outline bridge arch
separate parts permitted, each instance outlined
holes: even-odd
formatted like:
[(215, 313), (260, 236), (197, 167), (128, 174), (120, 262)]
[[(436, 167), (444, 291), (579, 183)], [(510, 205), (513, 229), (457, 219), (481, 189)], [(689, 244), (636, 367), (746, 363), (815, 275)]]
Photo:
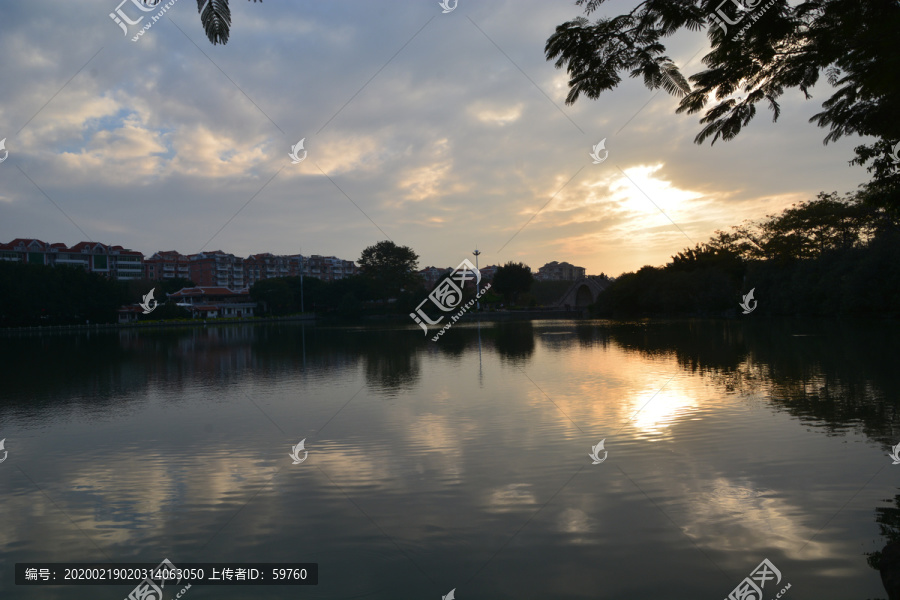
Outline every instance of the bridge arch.
[(576, 280), (563, 296), (555, 305), (561, 309), (567, 305), (571, 307), (580, 308), (585, 308), (596, 301), (600, 293), (609, 285), (609, 281), (590, 277), (586, 277)]

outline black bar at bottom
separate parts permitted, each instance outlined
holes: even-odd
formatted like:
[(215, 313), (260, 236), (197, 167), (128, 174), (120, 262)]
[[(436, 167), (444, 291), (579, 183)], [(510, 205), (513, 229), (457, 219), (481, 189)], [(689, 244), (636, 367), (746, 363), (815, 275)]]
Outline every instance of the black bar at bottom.
[(136, 585), (149, 580), (158, 587), (193, 585), (318, 585), (318, 563), (184, 563), (176, 564), (166, 563), (15, 563), (15, 585)]

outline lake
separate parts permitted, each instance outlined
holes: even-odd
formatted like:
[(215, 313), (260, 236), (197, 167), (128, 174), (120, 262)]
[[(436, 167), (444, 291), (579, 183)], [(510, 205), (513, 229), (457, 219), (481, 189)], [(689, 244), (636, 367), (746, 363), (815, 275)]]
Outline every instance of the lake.
[(507, 599), (725, 598), (767, 559), (761, 578), (765, 600), (790, 586), (783, 598), (886, 599), (878, 571), (868, 565), (869, 555), (900, 536), (900, 467), (887, 455), (900, 440), (900, 328), (897, 323), (744, 319), (728, 321), (700, 320), (619, 322), (584, 320), (459, 322), (435, 343), (412, 323), (375, 326), (292, 323), (3, 336), (0, 432), (8, 456), (0, 465), (0, 598), (122, 600), (134, 586), (14, 586), (14, 562), (306, 562), (319, 564), (318, 586), (192, 586), (183, 599), (410, 598)]

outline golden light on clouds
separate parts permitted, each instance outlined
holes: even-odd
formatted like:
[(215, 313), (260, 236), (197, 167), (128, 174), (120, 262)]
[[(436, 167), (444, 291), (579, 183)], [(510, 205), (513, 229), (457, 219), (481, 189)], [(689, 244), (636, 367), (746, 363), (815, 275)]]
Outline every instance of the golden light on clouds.
[(241, 177), (265, 159), (265, 150), (260, 146), (254, 146), (252, 141), (226, 135), (219, 131), (213, 131), (199, 126), (180, 130), (170, 135), (175, 154), (171, 162), (171, 170), (181, 174), (205, 177)]
[(80, 177), (86, 180), (106, 179), (110, 182), (121, 182), (121, 169), (127, 169), (129, 177), (147, 177), (159, 174), (165, 167), (164, 161), (156, 154), (167, 152), (162, 135), (145, 127), (136, 116), (127, 117), (122, 126), (115, 129), (97, 131), (78, 152), (63, 151), (57, 157), (73, 177)]
[[(406, 201), (415, 202), (430, 200), (437, 200), (448, 194), (465, 192), (469, 187), (457, 179), (452, 177), (454, 173), (450, 139), (442, 138), (429, 147), (429, 151), (426, 157), (427, 163), (404, 170), (397, 181), (396, 185), (402, 192), (401, 200), (390, 203), (395, 207), (402, 206)], [(433, 218), (428, 220), (433, 223)]]
[[(320, 169), (330, 176), (348, 173), (375, 173), (383, 166), (383, 162), (392, 153), (387, 149), (391, 146), (377, 135), (333, 135), (322, 138), (310, 137), (305, 138), (304, 149), (308, 151), (308, 156), (303, 163), (289, 166), (298, 168), (285, 170), (284, 174), (290, 176), (314, 175), (321, 176)], [(282, 153), (286, 161), (289, 161), (287, 154), (289, 147), (285, 146)], [(299, 139), (290, 143), (295, 145)]]
[(441, 185), (451, 169), (451, 165), (443, 162), (424, 166), (407, 171), (402, 181), (398, 182), (398, 188), (406, 191), (404, 199), (412, 201), (422, 201), (440, 195)]
[(469, 106), (468, 112), (480, 122), (501, 126), (507, 125), (515, 122), (519, 120), (523, 114), (524, 104), (520, 103), (512, 106), (498, 105), (482, 102), (476, 102)]
[(610, 184), (610, 191), (614, 200), (624, 203), (634, 213), (652, 217), (655, 221), (659, 217), (665, 218), (661, 211), (677, 222), (677, 217), (681, 216), (690, 217), (690, 201), (702, 198), (702, 193), (679, 189), (670, 182), (656, 175), (664, 168), (663, 163), (649, 166), (642, 165), (624, 169), (625, 175), (618, 177)]

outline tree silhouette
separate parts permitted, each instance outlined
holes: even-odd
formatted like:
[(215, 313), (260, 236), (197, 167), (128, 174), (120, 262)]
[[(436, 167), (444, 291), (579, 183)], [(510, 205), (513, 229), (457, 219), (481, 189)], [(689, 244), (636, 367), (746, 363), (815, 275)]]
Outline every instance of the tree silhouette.
[(527, 292), (531, 289), (534, 278), (529, 268), (524, 263), (508, 262), (503, 266), (499, 267), (494, 275), (492, 282), (492, 289), (499, 294), (503, 295), (507, 302), (512, 302), (518, 299), (519, 294)]
[[(220, 43), (224, 45), (228, 42), (231, 23), (231, 16), (228, 0), (197, 0), (198, 9), (205, 32), (208, 38), (213, 45)], [(262, 0), (251, 0), (254, 2), (262, 2)], [(161, 0), (155, 0), (154, 5)]]
[[(868, 164), (875, 175), (869, 186), (870, 199), (897, 208), (900, 177), (889, 154), (900, 136), (900, 84), (900, 55), (896, 51), (896, 32), (900, 26), (900, 4), (893, 0), (807, 0), (794, 5), (786, 0), (669, 0), (644, 0), (628, 13), (590, 23), (583, 16), (559, 25), (545, 44), (545, 56), (559, 68), (566, 67), (570, 78), (566, 104), (572, 104), (583, 94), (592, 100), (619, 85), (622, 73), (642, 78), (649, 89), (662, 88), (681, 99), (676, 112), (692, 114), (703, 110), (713, 98), (718, 102), (706, 111), (694, 143), (733, 139), (756, 115), (756, 104), (765, 100), (776, 121), (780, 114), (779, 99), (786, 89), (796, 88), (809, 100), (813, 86), (822, 78), (837, 89), (809, 121), (830, 129), (824, 140), (826, 144), (846, 135), (875, 136), (876, 142), (856, 147), (852, 164)], [(707, 69), (690, 76), (692, 89), (668, 55), (662, 40), (683, 29), (698, 31), (706, 27), (712, 50), (702, 60)], [(576, 0), (576, 5), (584, 5), (588, 15), (607, 0)]]
[(757, 298), (765, 297), (757, 314), (782, 315), (891, 315), (896, 313), (896, 299), (900, 293), (900, 217), (893, 217), (890, 211), (865, 204), (859, 194), (820, 193), (816, 199), (795, 204), (776, 215), (767, 215), (765, 219), (732, 227), (730, 232), (718, 231), (709, 241), (675, 254), (671, 262), (661, 268), (646, 266), (636, 272), (619, 275), (599, 296), (593, 308), (598, 316), (634, 315), (717, 314), (734, 310), (743, 293), (755, 288)]
[(363, 278), (369, 283), (373, 296), (384, 300), (397, 297), (403, 289), (415, 287), (419, 284), (421, 280), (417, 272), (418, 255), (408, 246), (399, 246), (392, 241), (385, 240), (364, 249), (358, 261)]

